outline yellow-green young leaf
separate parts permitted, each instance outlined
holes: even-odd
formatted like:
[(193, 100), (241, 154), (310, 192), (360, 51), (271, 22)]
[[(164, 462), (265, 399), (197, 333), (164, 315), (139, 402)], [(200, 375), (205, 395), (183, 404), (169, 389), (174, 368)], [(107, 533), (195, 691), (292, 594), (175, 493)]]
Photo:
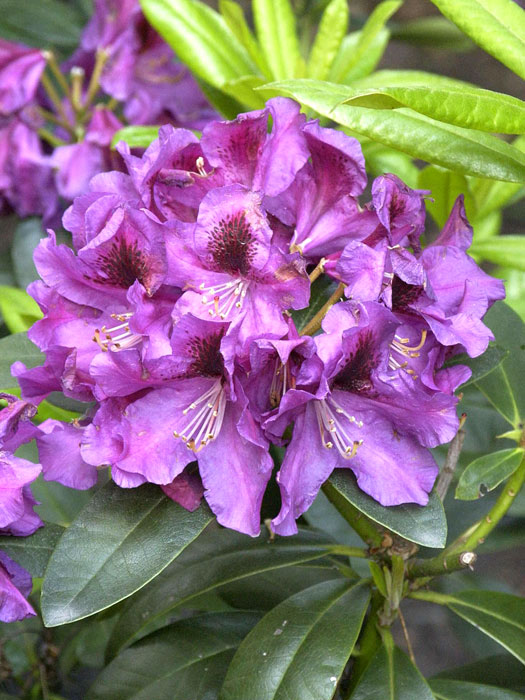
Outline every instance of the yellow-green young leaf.
[(458, 126), (492, 132), (511, 134), (520, 134), (525, 132), (525, 103), (518, 99), (504, 94), (465, 85), (457, 88), (449, 85), (431, 85), (421, 84), (409, 86), (387, 86), (361, 91), (348, 98), (344, 103), (375, 109), (395, 109), (406, 107), (437, 120)]
[(115, 149), (120, 141), (124, 141), (132, 148), (146, 148), (158, 137), (159, 127), (157, 126), (126, 126), (115, 133), (111, 142), (111, 148)]
[(294, 14), (289, 0), (253, 0), (252, 7), (257, 37), (273, 76), (277, 79), (289, 78), (304, 75), (304, 61), (300, 53)]
[(525, 322), (525, 275), (520, 271), (513, 269), (500, 267), (493, 271), (494, 276), (505, 280), (506, 292), (506, 304)]
[(391, 26), (392, 39), (404, 41), (411, 44), (460, 52), (470, 50), (474, 48), (472, 41), (467, 37), (452, 23), (444, 17), (436, 16), (428, 16)]
[(383, 597), (386, 598), (388, 597), (388, 593), (386, 584), (385, 580), (385, 576), (383, 571), (377, 562), (369, 559), (369, 566), (373, 580), (377, 588)]
[(6, 325), (12, 334), (26, 331), (39, 319), (43, 317), (41, 310), (35, 301), (24, 291), (14, 287), (4, 286), (0, 286), (0, 312)]
[(475, 42), (522, 78), (525, 79), (525, 13), (514, 0), (432, 0), (439, 10), (454, 23)]
[(250, 109), (259, 109), (265, 107), (265, 101), (262, 94), (255, 91), (255, 89), (265, 84), (266, 79), (259, 76), (246, 76), (235, 80), (226, 82), (220, 89), (237, 100)]
[(470, 463), (461, 474), (455, 493), (456, 498), (462, 500), (475, 500), (497, 487), (500, 483), (512, 475), (519, 466), (523, 458), (524, 450), (520, 448), (510, 448), (483, 456)]
[(430, 165), (421, 170), (419, 174), (418, 189), (430, 190), (432, 197), (426, 200), (426, 209), (441, 229), (445, 224), (456, 200), (460, 194), (464, 194), (467, 217), (471, 220), (475, 213), (473, 200), (470, 194), (468, 180), (462, 175), (436, 166)]
[(331, 0), (324, 12), (308, 59), (307, 72), (309, 77), (320, 79), (326, 78), (328, 74), (343, 39), (346, 34), (349, 14), (348, 7), (348, 0)]
[(257, 42), (245, 19), (243, 9), (238, 3), (233, 0), (219, 0), (219, 10), (229, 28), (245, 48), (248, 52), (251, 58), (258, 67), (264, 76), (271, 78), (271, 72), (263, 52)]
[(384, 146), (376, 142), (367, 141), (361, 144), (367, 167), (367, 172), (376, 177), (386, 173), (394, 173), (412, 188), (417, 189), (420, 171), (408, 155)]
[(346, 61), (338, 66), (338, 71), (337, 75), (332, 77), (333, 80), (339, 82), (343, 77), (347, 77), (349, 72), (362, 61), (369, 51), (379, 33), (383, 30), (385, 25), (388, 20), (399, 8), (402, 4), (402, 0), (383, 0), (374, 10), (368, 19), (360, 33), (357, 43), (352, 52), (346, 52)]
[(377, 89), (391, 86), (400, 87), (428, 86), (437, 87), (447, 87), (461, 89), (464, 87), (472, 87), (471, 83), (424, 71), (416, 70), (394, 70), (384, 69), (355, 81), (352, 86), (359, 89), (370, 88)]
[(218, 88), (225, 82), (239, 77), (258, 72), (256, 67), (243, 47), (218, 13), (199, 0), (141, 0), (141, 6), (147, 19), (173, 49), (184, 63), (197, 75), (212, 86)]
[[(472, 187), (472, 191), (476, 201), (478, 216), (483, 217), (492, 212), (514, 203), (525, 196), (525, 187), (517, 184), (489, 181), (482, 179), (477, 179), (471, 182)], [(525, 152), (525, 136), (519, 136), (511, 143), (514, 147), (522, 152)]]
[(505, 235), (478, 241), (475, 240), (471, 250), (477, 256), (491, 262), (507, 267), (525, 271), (525, 235)]
[[(474, 242), (481, 241), (496, 236), (500, 233), (502, 224), (502, 214), (501, 210), (496, 210), (482, 217), (478, 216), (471, 220), (474, 236)], [(479, 260), (478, 256), (469, 249), (469, 253), (474, 259)]]
[(405, 109), (381, 111), (341, 104), (346, 99), (357, 92), (348, 87), (314, 80), (280, 81), (266, 86), (263, 90), (293, 97), (308, 107), (357, 133), (418, 158), (461, 173), (514, 182), (525, 182), (525, 157), (522, 152), (491, 134), (470, 130), (436, 121), (426, 116)]
[(353, 59), (357, 48), (361, 41), (362, 35), (362, 31), (351, 32), (343, 40), (334, 61), (329, 74), (329, 80), (334, 83), (353, 84), (353, 82), (369, 75), (376, 67), (380, 61), (387, 46), (390, 35), (389, 31), (383, 27), (375, 36), (370, 43), (367, 51), (361, 55), (360, 59), (356, 63)]

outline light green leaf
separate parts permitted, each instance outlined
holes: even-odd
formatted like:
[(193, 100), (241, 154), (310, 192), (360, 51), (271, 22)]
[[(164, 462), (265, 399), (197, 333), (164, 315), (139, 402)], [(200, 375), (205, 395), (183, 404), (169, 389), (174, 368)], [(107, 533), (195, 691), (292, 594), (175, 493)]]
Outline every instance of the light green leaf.
[(473, 85), (467, 82), (437, 74), (419, 70), (396, 70), (385, 69), (375, 72), (354, 82), (352, 86), (359, 89), (369, 88), (400, 87), (411, 87), (425, 85), (434, 87), (451, 88), (473, 87)]
[(265, 84), (266, 79), (258, 76), (245, 76), (236, 80), (225, 82), (221, 89), (250, 109), (260, 109), (265, 107), (265, 101), (261, 93), (256, 92), (255, 89)]
[(257, 42), (245, 19), (242, 7), (236, 2), (232, 0), (219, 0), (219, 10), (228, 26), (232, 32), (248, 52), (252, 60), (258, 67), (263, 75), (270, 78), (272, 74), (269, 67), (263, 52)]
[(335, 471), (326, 483), (324, 489), (332, 501), (333, 497), (348, 501), (371, 519), (408, 540), (427, 547), (442, 548), (446, 545), (447, 530), (446, 517), (439, 497), (432, 491), (428, 505), (424, 507), (413, 504), (386, 507), (382, 506), (376, 501), (359, 489), (354, 476), (348, 469), (340, 469)]
[(462, 500), (475, 500), (497, 487), (503, 481), (513, 474), (523, 460), (524, 450), (520, 448), (512, 448), (503, 450), (480, 457), (469, 464), (462, 473), (455, 492), (455, 498)]
[(441, 12), (482, 48), (496, 58), (522, 78), (525, 79), (525, 14), (518, 4), (510, 0), (431, 0)]
[(375, 177), (387, 173), (394, 173), (412, 188), (417, 189), (420, 171), (408, 155), (384, 146), (381, 144), (367, 140), (366, 142), (361, 144), (367, 167), (366, 168), (369, 173)]
[(450, 86), (421, 84), (409, 86), (389, 86), (359, 91), (344, 102), (347, 104), (375, 109), (395, 109), (406, 107), (439, 121), (470, 129), (510, 134), (520, 134), (525, 132), (525, 103), (511, 96), (467, 85), (457, 88)]
[(24, 568), (34, 577), (41, 577), (43, 576), (50, 557), (55, 548), (58, 541), (64, 531), (64, 527), (51, 523), (46, 523), (44, 527), (39, 528), (34, 534), (26, 537), (0, 536), (0, 549)]
[(110, 659), (138, 636), (143, 628), (153, 620), (165, 614), (177, 606), (201, 594), (215, 589), (219, 586), (256, 574), (316, 559), (326, 554), (326, 545), (330, 542), (326, 537), (310, 531), (302, 531), (293, 538), (279, 538), (270, 544), (265, 534), (255, 539), (232, 531), (210, 528), (204, 535), (150, 585), (128, 602), (112, 634), (107, 652)]
[(505, 303), (520, 317), (522, 321), (525, 321), (525, 275), (520, 271), (508, 268), (498, 268), (492, 273), (497, 277), (505, 281), (506, 293)]
[(126, 126), (115, 133), (111, 142), (111, 148), (115, 149), (119, 142), (122, 141), (126, 142), (131, 148), (147, 148), (151, 143), (153, 141), (158, 138), (159, 128), (158, 126), (139, 126), (133, 125), (131, 126)]
[(402, 23), (393, 25), (391, 29), (392, 38), (419, 46), (427, 46), (434, 49), (443, 49), (461, 52), (470, 50), (474, 48), (472, 41), (467, 37), (451, 22), (444, 17), (436, 16), (426, 16)]
[(37, 303), (24, 291), (14, 287), (4, 286), (0, 286), (0, 312), (7, 326), (12, 333), (17, 333), (26, 331), (33, 325), (35, 321), (43, 317), (43, 315)]
[[(472, 191), (476, 200), (477, 212), (477, 217), (483, 217), (488, 214), (514, 203), (525, 196), (525, 186), (512, 183), (497, 182), (480, 179), (476, 179), (471, 182)], [(521, 152), (525, 152), (525, 136), (519, 136), (513, 140), (512, 145)]]
[(300, 53), (293, 10), (288, 0), (253, 0), (252, 8), (257, 37), (270, 69), (272, 75), (278, 80), (302, 75), (304, 71), (304, 62)]
[(206, 614), (176, 621), (166, 628), (154, 632), (124, 651), (100, 674), (86, 696), (86, 700), (186, 700), (210, 700), (216, 698), (234, 651), (259, 618), (255, 613), (220, 612)]
[(388, 645), (383, 645), (376, 654), (365, 671), (349, 700), (434, 700), (431, 690), (417, 669), (400, 649)]
[(173, 49), (179, 57), (194, 73), (212, 86), (218, 88), (225, 82), (239, 77), (258, 72), (244, 48), (238, 41), (219, 14), (199, 0), (178, 0), (174, 3), (170, 0), (141, 0), (141, 6), (147, 19)]
[(390, 34), (386, 28), (382, 28), (374, 37), (370, 43), (367, 51), (363, 53), (358, 61), (353, 61), (355, 53), (362, 40), (362, 31), (351, 32), (343, 40), (330, 71), (329, 80), (335, 83), (351, 84), (355, 81), (369, 75), (376, 67), (380, 61), (383, 55), (389, 40)]
[(452, 596), (447, 595), (446, 603), (451, 610), (496, 641), (525, 664), (525, 599), (505, 593), (482, 590), (471, 590), (469, 591), (462, 591)]
[(346, 99), (356, 92), (348, 87), (311, 80), (297, 80), (273, 83), (264, 87), (265, 91), (273, 91), (293, 97), (320, 114), (335, 121), (359, 134), (421, 159), (461, 173), (516, 182), (525, 182), (525, 156), (517, 149), (492, 135), (438, 122), (423, 115), (405, 109), (381, 111), (341, 104)]
[(220, 700), (246, 700), (248, 677), (251, 695), (258, 700), (284, 700), (310, 697), (319, 700), (331, 700), (339, 680), (357, 639), (370, 598), (369, 589), (362, 584), (352, 584), (347, 581), (328, 581), (304, 590), (287, 599), (267, 614), (252, 630), (241, 644), (228, 670), (220, 696)]
[(10, 367), (16, 361), (21, 361), (29, 368), (35, 367), (43, 364), (45, 357), (40, 351), (27, 337), (27, 333), (17, 333), (0, 339), (0, 387), (11, 387), (16, 383), (11, 374)]
[(385, 0), (379, 3), (370, 16), (359, 34), (358, 40), (352, 52), (345, 50), (346, 61), (343, 63), (337, 60), (337, 69), (334, 65), (336, 72), (332, 77), (335, 82), (348, 81), (348, 75), (355, 67), (361, 63), (373, 45), (379, 33), (383, 30), (385, 25), (388, 20), (399, 8), (402, 4), (402, 0)]
[(419, 172), (418, 189), (430, 190), (432, 199), (426, 199), (426, 208), (439, 227), (443, 228), (448, 218), (457, 197), (461, 194), (465, 195), (465, 204), (468, 218), (474, 213), (472, 196), (470, 195), (468, 182), (465, 176), (430, 164)]
[(307, 64), (307, 76), (322, 80), (328, 76), (331, 67), (347, 30), (349, 14), (348, 7), (348, 0), (331, 0), (324, 11)]
[(476, 385), (498, 411), (514, 428), (518, 428), (525, 419), (525, 384), (523, 380), (525, 369), (525, 325), (519, 317), (509, 306), (502, 302), (497, 302), (484, 317), (484, 322), (494, 333), (498, 346), (508, 351), (509, 355), (488, 375), (476, 381)]
[[(473, 238), (474, 242), (482, 241), (499, 235), (501, 231), (502, 223), (502, 213), (500, 210), (496, 210), (482, 217), (477, 216), (476, 218), (470, 220), (473, 228)], [(478, 261), (477, 255), (470, 249), (469, 254)], [(503, 184), (508, 184), (515, 187), (512, 183), (500, 183)]]
[(429, 680), (429, 684), (436, 700), (466, 700), (471, 698), (478, 700), (525, 700), (525, 696), (519, 693), (505, 689), (489, 685), (484, 685), (477, 683), (437, 678)]
[(81, 619), (119, 602), (141, 588), (156, 576), (194, 539), (199, 535), (213, 517), (206, 505), (190, 513), (164, 495), (159, 486), (147, 485), (132, 489), (122, 489), (111, 481), (97, 492), (62, 537), (49, 562), (42, 588), (42, 613), (46, 625), (51, 627)]
[(508, 267), (520, 270), (525, 271), (525, 235), (506, 235), (479, 241), (475, 240), (469, 252), (491, 262)]

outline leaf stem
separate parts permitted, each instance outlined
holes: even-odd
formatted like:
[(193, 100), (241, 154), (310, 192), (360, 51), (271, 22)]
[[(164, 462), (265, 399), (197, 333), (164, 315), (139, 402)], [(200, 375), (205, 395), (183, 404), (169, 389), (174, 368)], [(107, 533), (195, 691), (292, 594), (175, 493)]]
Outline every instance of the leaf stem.
[(340, 544), (329, 545), (329, 551), (333, 554), (344, 555), (349, 557), (362, 558), (367, 558), (368, 554), (367, 550), (357, 547), (353, 547)]
[(317, 313), (300, 331), (300, 335), (312, 335), (321, 328), (321, 323), (329, 309), (336, 303), (338, 302), (343, 295), (345, 286), (343, 283), (340, 283), (334, 293)]
[(348, 501), (342, 497), (336, 489), (328, 481), (321, 487), (324, 493), (342, 516), (361, 538), (366, 543), (370, 546), (379, 548), (382, 547), (383, 537), (381, 533), (370, 519), (366, 516)]
[(407, 578), (414, 579), (425, 577), (431, 578), (445, 573), (449, 573), (467, 568), (472, 568), (477, 558), (476, 553), (469, 551), (464, 551), (458, 554), (454, 553), (450, 554), (444, 558), (436, 557), (428, 559), (418, 559), (410, 561), (407, 567)]

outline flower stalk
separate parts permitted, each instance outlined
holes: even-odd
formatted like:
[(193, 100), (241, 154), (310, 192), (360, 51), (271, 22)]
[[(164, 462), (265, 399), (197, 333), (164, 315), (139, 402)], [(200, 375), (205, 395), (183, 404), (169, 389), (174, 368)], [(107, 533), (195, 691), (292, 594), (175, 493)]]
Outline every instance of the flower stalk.
[(322, 321), (329, 310), (329, 309), (341, 299), (344, 293), (345, 284), (340, 283), (335, 291), (323, 306), (315, 315), (300, 331), (300, 335), (312, 335), (320, 329)]

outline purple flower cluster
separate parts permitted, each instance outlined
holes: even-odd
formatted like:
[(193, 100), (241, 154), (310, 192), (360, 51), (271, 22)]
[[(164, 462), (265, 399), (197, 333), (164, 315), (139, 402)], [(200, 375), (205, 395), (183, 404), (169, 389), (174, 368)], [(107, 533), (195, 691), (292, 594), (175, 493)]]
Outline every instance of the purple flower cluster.
[[(19, 362), (13, 366), (25, 399), (36, 404), (55, 390), (86, 404), (86, 413), (72, 424), (44, 421), (37, 440), (44, 477), (80, 489), (95, 484), (98, 468), (110, 465), (112, 479), (125, 489), (153, 482), (187, 509), (197, 508), (203, 494), (221, 524), (255, 536), (260, 531), (260, 503), (273, 470), (269, 443), (288, 446), (277, 478), (283, 503), (272, 527), (283, 536), (297, 531), (295, 520), (305, 512), (334, 468), (351, 468), (361, 488), (384, 505), (427, 502), (438, 468), (428, 448), (451, 440), (458, 429), (454, 391), (471, 373), (465, 366), (442, 368), (447, 357), (465, 349), (472, 357), (484, 352), (492, 335), (481, 319), (491, 304), (504, 296), (503, 284), (484, 273), (466, 253), (472, 233), (459, 198), (440, 237), (422, 250), (420, 239), (424, 229), (426, 192), (412, 190), (391, 174), (374, 180), (371, 202), (362, 208), (358, 200), (367, 183), (362, 153), (357, 140), (305, 118), (294, 101), (275, 97), (263, 109), (206, 125), (200, 140), (190, 131), (166, 126), (140, 159), (123, 144), (118, 148), (128, 170), (94, 176), (88, 193), (76, 199), (64, 216), (64, 226), (72, 233), (74, 249), (57, 243), (52, 232), (36, 249), (35, 260), (41, 279), (28, 289), (45, 314), (28, 335), (47, 356), (44, 366), (28, 370)], [(312, 281), (323, 273), (340, 282), (317, 336), (315, 319), (304, 329), (295, 327), (294, 311), (308, 307)]]
[(172, 51), (145, 21), (137, 0), (95, 0), (94, 15), (82, 34), (80, 46), (71, 59), (60, 68), (51, 54), (0, 39), (0, 211), (14, 210), (19, 216), (41, 215), (49, 222), (64, 209), (61, 198), (69, 202), (85, 191), (92, 176), (100, 172), (122, 168), (122, 160), (110, 147), (112, 136), (126, 124), (138, 125), (171, 123), (199, 129), (215, 116), (187, 68), (176, 62)]
[[(41, 466), (14, 455), (16, 449), (36, 436), (37, 429), (29, 420), (36, 414), (36, 407), (7, 394), (1, 393), (0, 399), (8, 404), (0, 410), (0, 535), (26, 536), (31, 534), (44, 524), (34, 512), (33, 507), (36, 503), (32, 495), (29, 484), (37, 478), (41, 471)], [(31, 577), (26, 571), (0, 550), (0, 622), (10, 622), (20, 620), (30, 615), (36, 614), (26, 599), (32, 588)]]

